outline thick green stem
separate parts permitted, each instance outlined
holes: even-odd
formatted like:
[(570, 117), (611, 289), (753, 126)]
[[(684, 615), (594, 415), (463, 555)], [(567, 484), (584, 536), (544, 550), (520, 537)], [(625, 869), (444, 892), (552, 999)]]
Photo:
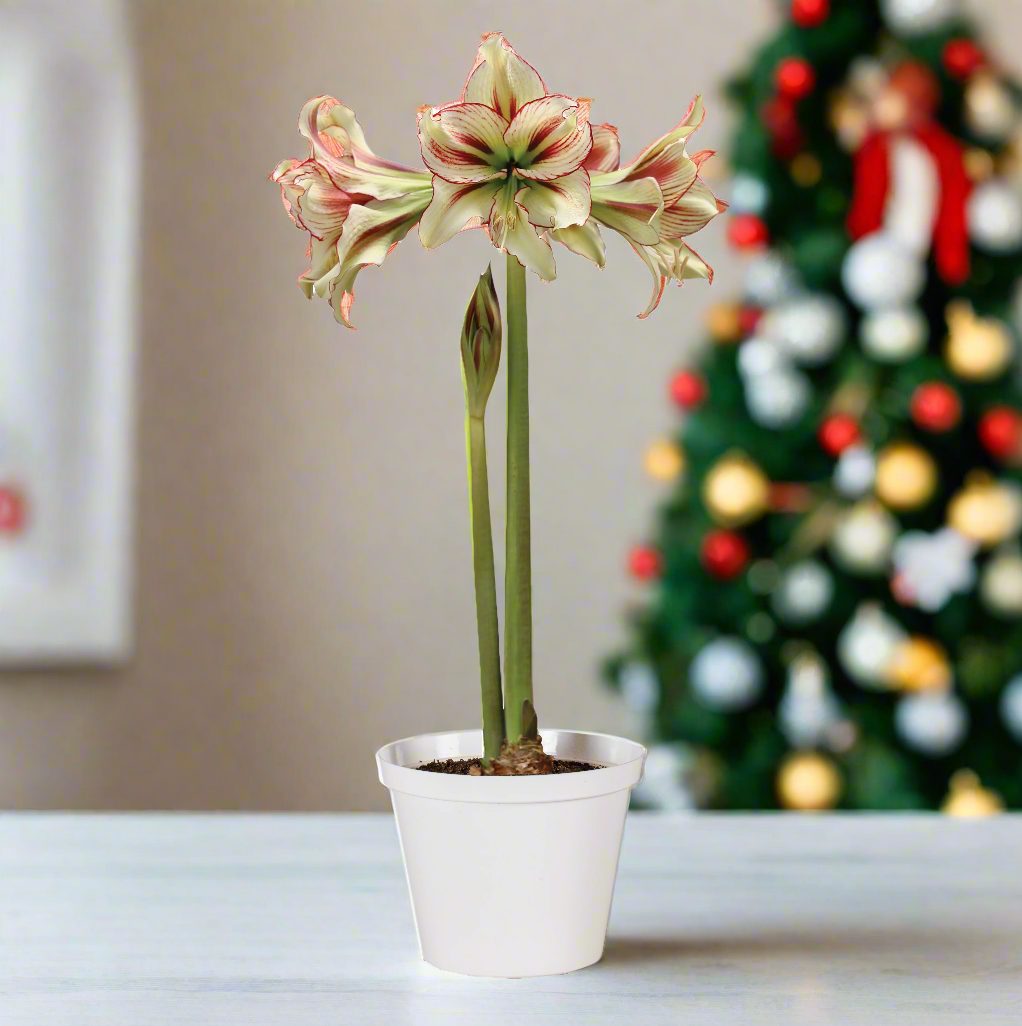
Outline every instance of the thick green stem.
[(498, 620), (484, 423), (482, 419), (466, 415), (466, 425), (473, 562), (481, 689), (484, 762), (499, 756), (504, 736), (504, 721), (502, 700)]
[(505, 719), (508, 743), (516, 743), (523, 732), (523, 706), (527, 701), (532, 708), (532, 642), (528, 360), (526, 296), (526, 272), (515, 256), (508, 254), (506, 308), (507, 334), (507, 499), (505, 586)]

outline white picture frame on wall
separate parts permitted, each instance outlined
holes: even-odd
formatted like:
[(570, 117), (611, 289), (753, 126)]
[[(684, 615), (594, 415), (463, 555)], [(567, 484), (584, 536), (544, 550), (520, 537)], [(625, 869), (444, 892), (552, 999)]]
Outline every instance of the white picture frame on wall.
[(120, 1), (18, 0), (0, 7), (0, 193), (5, 197), (0, 222), (0, 666), (75, 662), (118, 663), (131, 653), (132, 539), (138, 189), (137, 103), (125, 9)]

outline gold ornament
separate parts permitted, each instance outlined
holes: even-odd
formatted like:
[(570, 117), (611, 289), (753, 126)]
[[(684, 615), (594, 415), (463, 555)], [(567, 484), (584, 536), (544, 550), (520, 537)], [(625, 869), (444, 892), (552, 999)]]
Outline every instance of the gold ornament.
[(892, 658), (886, 669), (885, 676), (886, 682), (893, 688), (914, 692), (934, 689), (943, 690), (951, 686), (951, 670), (946, 653), (940, 645), (930, 639), (920, 636), (912, 636), (895, 647)]
[(930, 499), (934, 492), (937, 482), (937, 468), (932, 458), (925, 450), (913, 444), (898, 442), (885, 447), (877, 457), (874, 486), (877, 497), (891, 509), (902, 511), (917, 509)]
[(739, 341), (742, 336), (740, 317), (740, 309), (737, 304), (719, 303), (710, 307), (706, 319), (707, 327), (715, 342), (727, 344)]
[(838, 94), (830, 107), (830, 122), (842, 148), (849, 152), (856, 152), (864, 141), (870, 130), (870, 120), (867, 106), (863, 101), (846, 91)]
[(955, 772), (950, 779), (949, 792), (942, 806), (942, 811), (949, 816), (964, 818), (985, 818), (1002, 812), (1004, 807), (1001, 797), (996, 793), (981, 786), (978, 776), (972, 770), (964, 769)]
[(822, 179), (822, 166), (820, 160), (814, 155), (810, 153), (801, 153), (793, 159), (789, 169), (793, 180), (799, 187), (808, 188), (814, 186)]
[(842, 789), (841, 777), (833, 763), (825, 757), (815, 752), (803, 752), (788, 756), (780, 768), (777, 779), (777, 794), (785, 808), (802, 811), (818, 811), (832, 808), (839, 799)]
[(974, 182), (981, 182), (986, 180), (994, 174), (994, 159), (990, 152), (977, 146), (965, 151), (963, 155), (963, 165), (967, 175)]
[(981, 473), (970, 475), (962, 489), (949, 502), (947, 512), (948, 524), (960, 533), (985, 547), (993, 547), (1017, 533), (1022, 525), (1022, 497), (1017, 487), (996, 481)]
[(769, 500), (769, 481), (757, 465), (741, 453), (730, 453), (720, 458), (707, 474), (703, 482), (702, 496), (705, 507), (716, 522), (724, 526), (734, 527), (748, 523), (756, 519), (766, 511)]
[(966, 87), (964, 97), (964, 117), (966, 124), (973, 135), (991, 141), (1000, 141), (1009, 135), (1015, 123), (1018, 113), (1011, 95), (997, 77), (989, 72), (981, 71), (973, 76)]
[(970, 303), (965, 300), (955, 300), (946, 308), (946, 316), (949, 332), (946, 344), (945, 355), (948, 365), (957, 376), (969, 380), (987, 380), (997, 377), (1005, 371), (1011, 361), (1013, 353), (1012, 337), (1006, 325), (996, 318), (977, 317)]
[(644, 459), (644, 467), (647, 473), (655, 480), (669, 482), (678, 477), (684, 469), (684, 457), (682, 451), (671, 441), (664, 439), (653, 443), (647, 450)]

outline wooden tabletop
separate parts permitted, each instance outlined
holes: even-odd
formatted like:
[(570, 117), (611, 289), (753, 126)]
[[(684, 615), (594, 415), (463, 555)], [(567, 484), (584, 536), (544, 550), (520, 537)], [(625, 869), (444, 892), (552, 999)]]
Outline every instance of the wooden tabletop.
[(631, 816), (627, 827), (604, 962), (575, 974), (532, 980), (493, 981), (460, 977), (430, 968), (418, 957), (393, 820), (380, 815), (8, 815), (0, 817), (0, 1022), (5, 1026), (493, 1026), (679, 1026), (683, 1024), (851, 1024), (863, 1026), (1022, 1024), (1022, 816), (972, 822), (922, 816)]

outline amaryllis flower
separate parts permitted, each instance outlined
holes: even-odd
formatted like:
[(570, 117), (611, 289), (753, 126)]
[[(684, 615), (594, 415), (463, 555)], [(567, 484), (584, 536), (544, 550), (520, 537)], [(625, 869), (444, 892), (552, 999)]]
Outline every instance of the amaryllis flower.
[(603, 267), (606, 259), (600, 224), (621, 234), (649, 267), (653, 276), (653, 296), (640, 318), (646, 318), (659, 303), (667, 281), (700, 278), (712, 280), (712, 270), (684, 241), (726, 208), (726, 204), (716, 199), (697, 173), (712, 151), (702, 151), (691, 156), (686, 153), (686, 140), (700, 125), (705, 114), (701, 98), (696, 96), (682, 120), (670, 132), (659, 138), (623, 169), (619, 167), (620, 149), (617, 129), (608, 123), (592, 127), (594, 146), (583, 166), (591, 173), (591, 218), (582, 226), (552, 231), (550, 236)]
[(305, 103), (299, 121), (299, 132), (309, 140), (310, 156), (304, 160), (292, 159), (281, 161), (270, 178), (280, 184), (284, 206), (298, 227), (310, 233), (310, 269), (298, 279), (305, 296), (329, 297), (337, 319), (348, 327), (355, 278), (363, 266), (382, 263), (386, 256), (418, 221), (431, 200), (430, 174), (422, 169), (418, 171), (377, 157), (366, 143), (364, 134), (352, 111), (332, 97), (318, 96)]
[(656, 308), (668, 279), (712, 278), (712, 271), (684, 241), (724, 208), (697, 174), (709, 151), (687, 156), (685, 142), (704, 117), (698, 96), (680, 123), (622, 168), (616, 127), (589, 124), (590, 99), (549, 93), (539, 73), (497, 32), (484, 36), (458, 102), (418, 111), (419, 143), (427, 170), (411, 169), (379, 158), (370, 150), (352, 111), (331, 97), (315, 97), (304, 106), (298, 127), (312, 148), (308, 159), (282, 161), (271, 177), (281, 185), (285, 206), (297, 226), (309, 232), (311, 267), (298, 281), (306, 295), (329, 296), (338, 320), (348, 326), (355, 277), (364, 265), (379, 264), (417, 222), (422, 245), (432, 250), (465, 229), (482, 228), (494, 244), (549, 281), (556, 275), (550, 238), (603, 267), (607, 256), (599, 225), (621, 234), (652, 271), (653, 295), (641, 318)]
[(466, 227), (485, 226), (494, 245), (511, 253), (546, 281), (555, 278), (555, 263), (543, 229), (585, 224), (590, 212), (590, 175), (582, 165), (592, 147), (588, 99), (548, 93), (539, 73), (516, 53), (499, 33), (485, 35), (458, 103), (419, 109), (419, 134), (423, 161), (433, 173), (433, 198), (419, 225), (420, 240), (427, 249), (438, 247)]

